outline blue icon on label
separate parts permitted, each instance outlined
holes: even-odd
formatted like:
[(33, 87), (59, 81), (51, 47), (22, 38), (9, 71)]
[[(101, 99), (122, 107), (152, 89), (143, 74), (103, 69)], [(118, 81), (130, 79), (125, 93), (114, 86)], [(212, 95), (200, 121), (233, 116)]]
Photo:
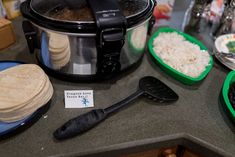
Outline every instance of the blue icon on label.
[(82, 100), (82, 104), (86, 106), (87, 106), (89, 102), (88, 99), (84, 98)]

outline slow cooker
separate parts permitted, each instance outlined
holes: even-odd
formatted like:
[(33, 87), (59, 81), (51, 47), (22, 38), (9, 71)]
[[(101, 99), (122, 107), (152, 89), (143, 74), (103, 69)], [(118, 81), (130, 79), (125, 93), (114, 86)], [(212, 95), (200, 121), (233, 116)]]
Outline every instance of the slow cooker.
[(21, 9), (22, 15), (26, 18), (23, 22), (23, 28), (30, 52), (34, 52), (35, 48), (39, 48), (36, 55), (41, 66), (50, 74), (63, 78), (69, 78), (77, 80), (90, 80), (110, 78), (125, 70), (138, 65), (141, 61), (145, 50), (145, 46), (153, 10), (155, 5), (155, 0), (27, 0), (21, 4)]

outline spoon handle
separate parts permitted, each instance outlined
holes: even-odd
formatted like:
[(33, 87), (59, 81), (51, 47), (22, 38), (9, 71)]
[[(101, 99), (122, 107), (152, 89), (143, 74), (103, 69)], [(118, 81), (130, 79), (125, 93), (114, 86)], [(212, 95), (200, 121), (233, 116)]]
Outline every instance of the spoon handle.
[(91, 129), (107, 118), (113, 113), (118, 111), (129, 103), (137, 98), (144, 93), (140, 89), (133, 94), (119, 102), (105, 109), (96, 109), (86, 113), (78, 116), (68, 121), (59, 128), (53, 133), (54, 137), (58, 140), (62, 140), (70, 138), (76, 136), (85, 132)]
[(94, 127), (106, 118), (107, 118), (107, 115), (103, 109), (96, 109), (78, 116), (68, 121), (59, 128), (53, 133), (54, 137), (58, 140), (62, 140), (70, 138), (76, 136), (85, 132), (93, 128)]
[(126, 98), (119, 102), (111, 106), (104, 109), (105, 112), (109, 115), (113, 114), (113, 113), (117, 112), (122, 108), (124, 107), (131, 102), (136, 99), (144, 93), (142, 90), (138, 89), (136, 92)]

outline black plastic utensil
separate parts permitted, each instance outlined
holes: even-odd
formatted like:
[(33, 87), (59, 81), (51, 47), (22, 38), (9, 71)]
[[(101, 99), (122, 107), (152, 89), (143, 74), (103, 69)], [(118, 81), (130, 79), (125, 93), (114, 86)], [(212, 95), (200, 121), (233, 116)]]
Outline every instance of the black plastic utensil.
[(146, 96), (150, 99), (154, 101), (165, 102), (170, 102), (175, 101), (178, 99), (178, 95), (171, 89), (166, 85), (159, 80), (151, 76), (147, 76), (139, 80), (139, 89), (134, 93), (128, 97), (121, 101), (107, 108), (103, 109), (96, 109), (72, 119), (67, 122), (61, 127), (56, 130), (53, 135), (56, 139), (61, 140), (73, 137), (80, 134), (85, 132), (92, 128), (104, 120), (109, 116), (115, 113), (140, 96), (144, 95)]

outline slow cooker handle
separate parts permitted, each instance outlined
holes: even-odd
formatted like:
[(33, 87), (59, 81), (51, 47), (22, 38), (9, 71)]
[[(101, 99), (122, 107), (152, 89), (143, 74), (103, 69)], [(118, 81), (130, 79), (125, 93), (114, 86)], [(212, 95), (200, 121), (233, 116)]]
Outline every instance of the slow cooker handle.
[(29, 51), (31, 54), (35, 52), (33, 51), (37, 48), (41, 48), (40, 47), (38, 43), (37, 35), (37, 31), (33, 26), (28, 20), (24, 20), (22, 23), (22, 26), (24, 33), (27, 43), (29, 50)]
[[(36, 48), (40, 48), (40, 40), (38, 38), (38, 29), (34, 27), (30, 21), (28, 20), (23, 20), (22, 25), (23, 30), (27, 43), (29, 50), (30, 53), (33, 53)], [(27, 17), (31, 17), (30, 13), (29, 12), (29, 8), (30, 0), (28, 0), (20, 4), (20, 10), (22, 14), (23, 15)]]
[[(151, 35), (152, 33), (152, 31), (156, 21), (155, 16), (152, 15), (149, 22), (148, 31), (148, 35)], [(153, 4), (153, 8), (155, 8), (157, 4), (157, 1), (156, 0), (152, 0)]]
[(97, 74), (99, 74), (102, 76), (107, 76), (112, 75), (120, 71), (121, 67), (120, 60), (120, 53), (123, 46), (125, 42), (126, 26), (126, 19), (123, 14), (119, 7), (119, 6), (116, 0), (87, 0), (92, 10), (93, 14), (95, 18), (97, 29), (96, 41), (98, 57), (97, 58)]

